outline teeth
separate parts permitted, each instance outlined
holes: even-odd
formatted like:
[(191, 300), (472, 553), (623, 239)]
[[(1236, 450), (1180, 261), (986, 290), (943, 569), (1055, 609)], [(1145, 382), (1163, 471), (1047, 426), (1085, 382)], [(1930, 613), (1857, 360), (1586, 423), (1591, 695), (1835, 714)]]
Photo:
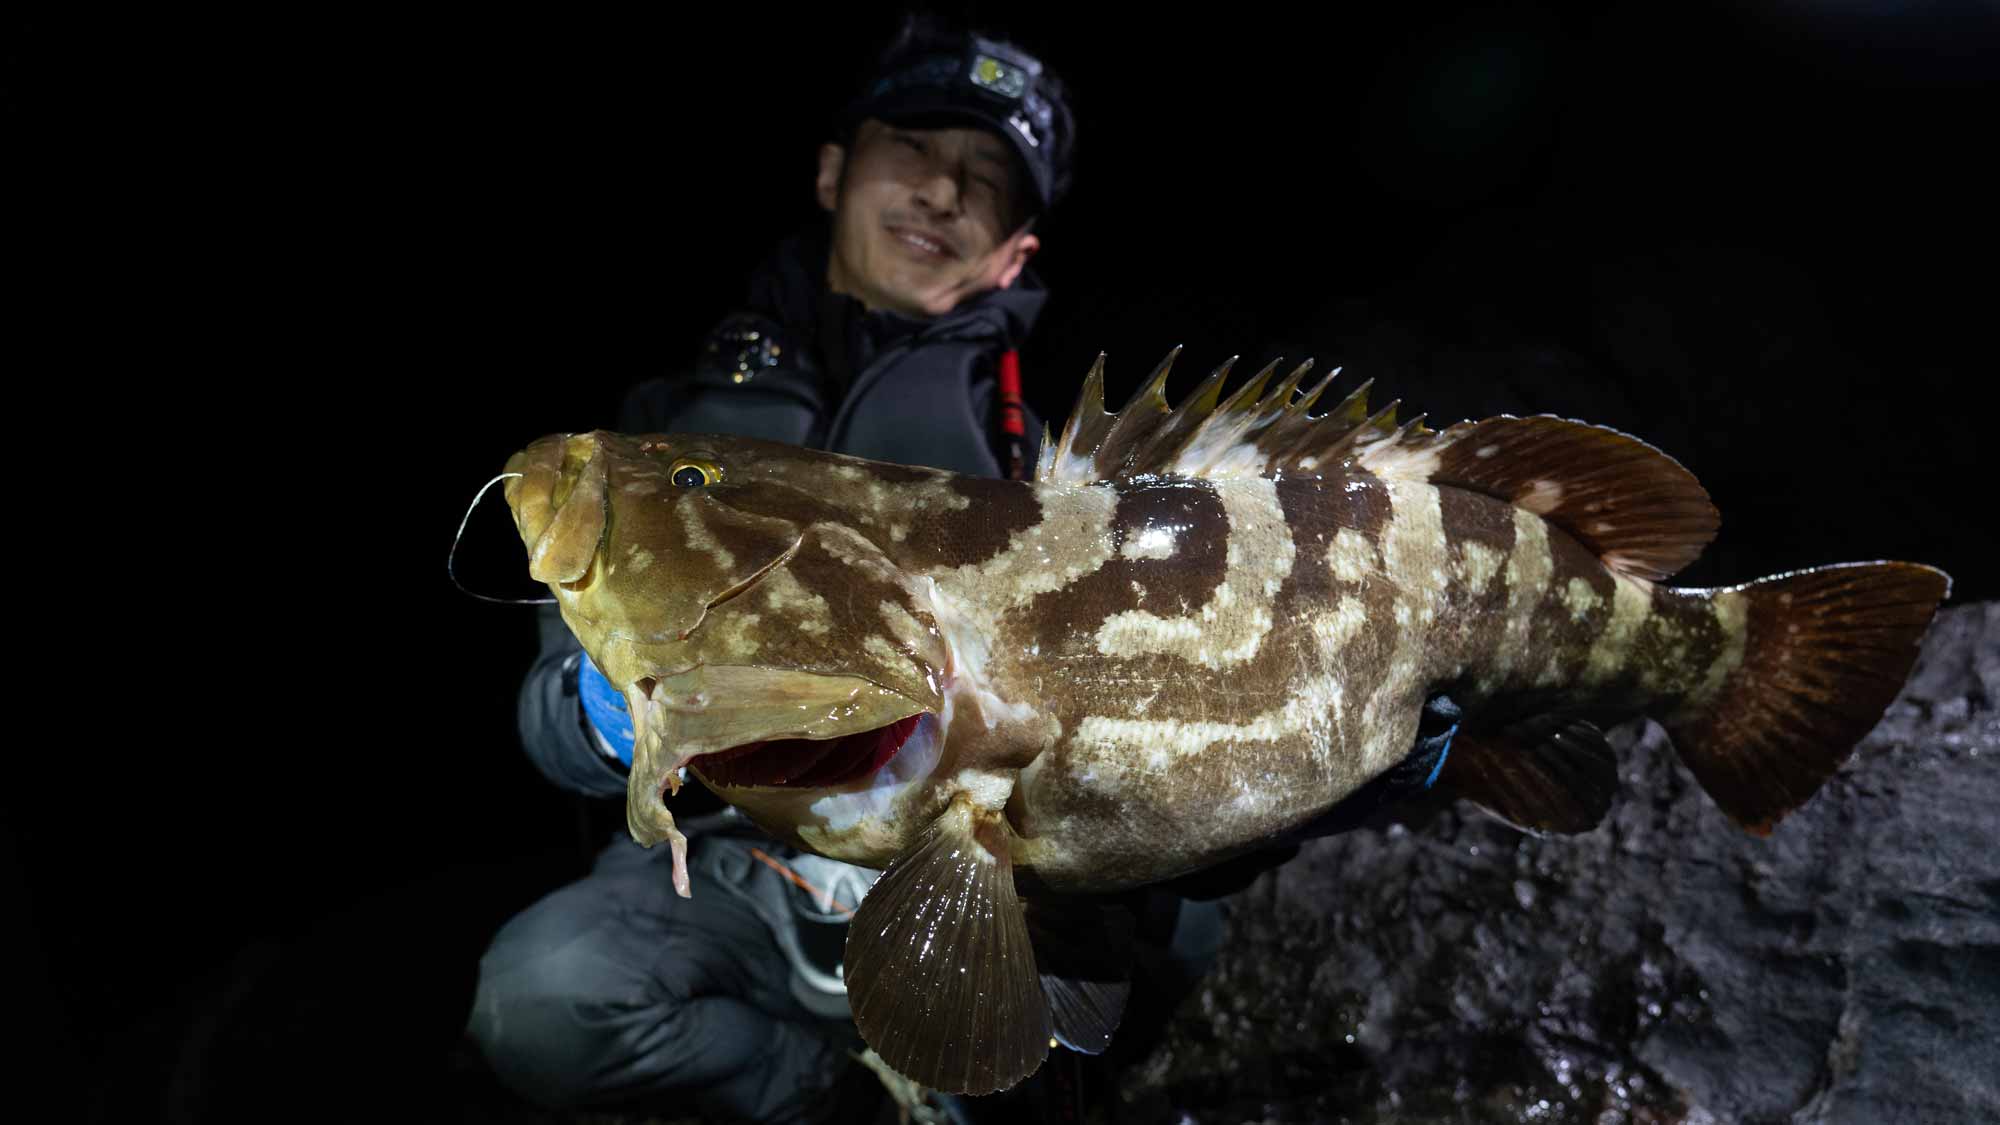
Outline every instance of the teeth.
[(930, 253), (939, 254), (944, 253), (944, 248), (941, 244), (918, 235), (903, 232), (898, 236), (906, 243)]

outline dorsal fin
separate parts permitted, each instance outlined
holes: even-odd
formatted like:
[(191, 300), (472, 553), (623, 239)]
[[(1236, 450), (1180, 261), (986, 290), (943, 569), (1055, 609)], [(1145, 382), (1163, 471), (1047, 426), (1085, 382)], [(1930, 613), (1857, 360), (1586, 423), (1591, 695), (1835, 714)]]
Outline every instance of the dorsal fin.
[(1100, 354), (1086, 377), (1076, 407), (1057, 442), (1044, 444), (1035, 477), (1038, 482), (1078, 484), (1151, 475), (1169, 475), (1220, 479), (1305, 471), (1330, 462), (1329, 450), (1389, 438), (1395, 429), (1394, 408), (1370, 417), (1365, 383), (1332, 411), (1316, 417), (1308, 413), (1339, 373), (1338, 368), (1301, 395), (1297, 389), (1313, 365), (1307, 361), (1271, 386), (1279, 364), (1274, 361), (1219, 403), (1220, 391), (1236, 357), (1222, 364), (1176, 407), (1170, 408), (1165, 393), (1166, 378), (1180, 349), (1175, 348), (1119, 414), (1104, 413), (1103, 376), (1105, 357)]
[(1399, 401), (1370, 413), (1367, 382), (1322, 416), (1308, 413), (1339, 370), (1300, 395), (1297, 390), (1311, 364), (1303, 364), (1266, 391), (1278, 365), (1274, 361), (1218, 405), (1219, 392), (1233, 359), (1219, 368), (1176, 408), (1169, 409), (1164, 388), (1177, 347), (1117, 415), (1103, 412), (1103, 355), (1094, 364), (1059, 442), (1045, 443), (1035, 479), (1042, 483), (1077, 484), (1154, 475), (1221, 479), (1366, 471), (1377, 476), (1469, 489), (1499, 498), (1543, 517), (1576, 538), (1616, 571), (1652, 580), (1668, 577), (1696, 558), (1715, 533), (1720, 520), (1701, 485), (1677, 461), (1637, 438), (1610, 429), (1544, 415), (1528, 418), (1503, 416), (1431, 431), (1421, 415), (1399, 422)]
[(1668, 578), (1699, 556), (1719, 528), (1719, 516), (1702, 486), (1679, 462), (1644, 441), (1612, 429), (1546, 415), (1523, 418), (1502, 416), (1475, 422), (1460, 422), (1438, 433), (1399, 431), (1393, 439), (1365, 447), (1354, 464), (1379, 476), (1463, 488), (1493, 496), (1534, 513), (1573, 536), (1613, 570), (1649, 580)]

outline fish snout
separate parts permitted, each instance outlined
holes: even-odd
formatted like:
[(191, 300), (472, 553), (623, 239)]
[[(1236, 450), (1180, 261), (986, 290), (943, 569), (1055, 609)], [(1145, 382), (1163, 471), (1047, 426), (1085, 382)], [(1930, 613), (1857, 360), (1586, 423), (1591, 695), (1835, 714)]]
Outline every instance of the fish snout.
[(606, 529), (607, 501), (607, 470), (596, 433), (575, 435), (559, 434), (539, 439), (508, 460), (506, 472), (521, 474), (507, 481), (504, 493), (529, 556), (530, 575), (538, 581), (553, 583), (578, 582), (588, 573)]

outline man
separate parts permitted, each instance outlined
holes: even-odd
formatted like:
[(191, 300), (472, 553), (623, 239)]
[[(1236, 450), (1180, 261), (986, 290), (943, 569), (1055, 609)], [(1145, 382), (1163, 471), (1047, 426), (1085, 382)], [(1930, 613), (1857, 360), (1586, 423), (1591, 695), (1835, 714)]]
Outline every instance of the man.
[[(1067, 189), (1074, 129), (1061, 85), (1033, 58), (1009, 44), (912, 26), (885, 55), (876, 75), (838, 121), (838, 141), (822, 146), (814, 189), (830, 221), (784, 243), (753, 279), (748, 306), (713, 332), (691, 377), (646, 381), (627, 395), (617, 427), (624, 432), (726, 432), (987, 476), (1024, 473), (1036, 457), (1012, 359), (1045, 297), (1026, 265), (1041, 245), (1033, 221)], [(675, 803), (691, 842), (692, 902), (674, 897), (666, 848), (646, 853), (618, 831), (589, 876), (547, 897), (503, 926), (484, 958), (469, 1030), (503, 1082), (533, 1100), (556, 1107), (626, 1103), (771, 1121), (824, 1119), (850, 1112), (833, 1087), (877, 1097), (871, 1081), (852, 1083), (855, 1037), (838, 972), (844, 924), (874, 873), (787, 851), (726, 810), (689, 818), (700, 800), (695, 783)], [(633, 737), (621, 700), (584, 657), (552, 607), (541, 614), (541, 652), (523, 687), (519, 712), (524, 744), (536, 766), (556, 784), (595, 797), (623, 796)]]

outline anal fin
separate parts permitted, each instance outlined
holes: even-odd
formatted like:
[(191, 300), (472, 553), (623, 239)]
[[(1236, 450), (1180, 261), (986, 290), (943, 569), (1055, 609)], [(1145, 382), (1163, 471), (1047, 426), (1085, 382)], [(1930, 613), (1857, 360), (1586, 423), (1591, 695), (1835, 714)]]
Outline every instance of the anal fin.
[(1604, 818), (1617, 787), (1617, 761), (1601, 729), (1586, 719), (1563, 715), (1545, 715), (1528, 719), (1500, 730), (1464, 730), (1457, 735), (1438, 776), (1437, 787), (1453, 796), (1470, 800), (1526, 832), (1569, 834), (1588, 832)]
[(1096, 898), (1051, 897), (1031, 899), (1027, 906), (1027, 925), (1034, 949), (1040, 982), (1049, 1004), (1053, 1036), (1065, 1047), (1086, 1054), (1100, 1054), (1109, 1046), (1131, 992), (1132, 948), (1136, 922), (1130, 909), (1114, 901)]
[(1004, 821), (961, 798), (953, 803), (912, 850), (895, 861), (864, 898), (850, 926), (844, 960), (850, 1005), (860, 1034), (891, 1068), (927, 1087), (951, 1093), (984, 1094), (1010, 1087), (1037, 1070), (1049, 1050), (1052, 1016), (1041, 986), (1023, 906), (1016, 895)]

